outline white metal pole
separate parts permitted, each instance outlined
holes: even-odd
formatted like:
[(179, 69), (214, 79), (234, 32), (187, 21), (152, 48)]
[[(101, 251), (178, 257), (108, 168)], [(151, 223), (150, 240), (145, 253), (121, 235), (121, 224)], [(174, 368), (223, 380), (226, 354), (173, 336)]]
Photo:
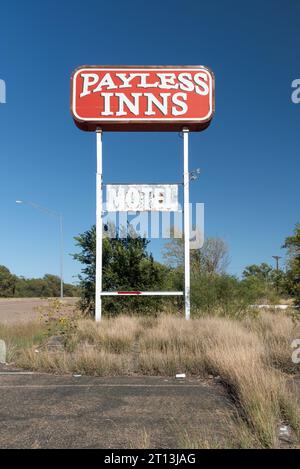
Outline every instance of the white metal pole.
[(102, 300), (101, 296), (102, 286), (102, 238), (103, 234), (102, 229), (102, 130), (98, 129), (96, 133), (97, 160), (96, 179), (96, 261), (95, 284), (95, 318), (96, 322), (101, 320), (101, 314)]
[(189, 130), (184, 127), (183, 132), (184, 156), (184, 211), (184, 287), (185, 309), (185, 317), (187, 320), (190, 319), (190, 239), (190, 222), (189, 199), (189, 180), (190, 182), (188, 159), (188, 144)]

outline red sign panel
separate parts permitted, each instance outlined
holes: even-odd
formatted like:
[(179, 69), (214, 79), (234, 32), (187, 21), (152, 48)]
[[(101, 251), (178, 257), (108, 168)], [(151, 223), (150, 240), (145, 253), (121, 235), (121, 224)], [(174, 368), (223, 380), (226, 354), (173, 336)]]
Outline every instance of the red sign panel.
[(202, 130), (208, 126), (213, 116), (214, 110), (214, 74), (208, 69), (201, 66), (144, 66), (140, 67), (128, 66), (84, 66), (77, 69), (73, 74), (71, 82), (71, 111), (76, 124), (80, 129), (92, 131), (98, 129), (113, 131), (178, 131), (185, 127), (197, 131)]

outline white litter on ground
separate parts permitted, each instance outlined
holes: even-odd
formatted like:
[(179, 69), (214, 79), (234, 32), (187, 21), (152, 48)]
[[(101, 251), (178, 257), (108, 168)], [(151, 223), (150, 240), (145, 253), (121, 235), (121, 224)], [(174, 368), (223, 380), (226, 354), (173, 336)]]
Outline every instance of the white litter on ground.
[(280, 432), (280, 436), (289, 436), (290, 434), (290, 430), (288, 426), (286, 425), (281, 425), (279, 431)]

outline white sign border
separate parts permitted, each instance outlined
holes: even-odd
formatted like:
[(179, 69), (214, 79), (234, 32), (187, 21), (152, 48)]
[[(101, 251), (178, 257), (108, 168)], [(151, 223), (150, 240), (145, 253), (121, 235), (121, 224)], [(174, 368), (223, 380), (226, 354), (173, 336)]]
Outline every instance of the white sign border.
[[(96, 67), (84, 67), (80, 68), (74, 73), (73, 78), (72, 112), (76, 119), (81, 122), (114, 122), (122, 124), (123, 123), (133, 122), (150, 123), (154, 121), (159, 122), (175, 122), (197, 123), (209, 120), (213, 115), (214, 110), (213, 107), (213, 81), (212, 72), (207, 68), (203, 66), (197, 66), (189, 68), (177, 67), (170, 68), (166, 67), (156, 68), (148, 67), (150, 68), (128, 67), (112, 67), (108, 68)], [(158, 71), (163, 72), (163, 70), (174, 71), (182, 70), (183, 71), (191, 71), (200, 70), (204, 71), (208, 74), (209, 80), (210, 98), (209, 102), (210, 106), (210, 112), (204, 117), (196, 119), (182, 118), (150, 118), (146, 117), (121, 119), (104, 117), (92, 118), (81, 117), (75, 112), (76, 92), (76, 79), (78, 74), (84, 71), (93, 71), (122, 71), (126, 70), (151, 71)]]

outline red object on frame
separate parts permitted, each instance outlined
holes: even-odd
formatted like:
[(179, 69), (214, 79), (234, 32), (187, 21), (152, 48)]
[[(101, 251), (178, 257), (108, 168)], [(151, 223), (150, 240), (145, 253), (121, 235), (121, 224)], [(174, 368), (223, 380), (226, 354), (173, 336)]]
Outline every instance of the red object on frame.
[(139, 295), (142, 293), (139, 291), (119, 291), (116, 293), (123, 295)]
[(204, 130), (209, 124), (214, 114), (214, 75), (208, 68), (201, 66), (82, 66), (75, 70), (71, 79), (71, 112), (77, 126), (82, 130), (95, 131), (97, 128), (110, 131), (179, 131), (185, 127), (192, 131)]

